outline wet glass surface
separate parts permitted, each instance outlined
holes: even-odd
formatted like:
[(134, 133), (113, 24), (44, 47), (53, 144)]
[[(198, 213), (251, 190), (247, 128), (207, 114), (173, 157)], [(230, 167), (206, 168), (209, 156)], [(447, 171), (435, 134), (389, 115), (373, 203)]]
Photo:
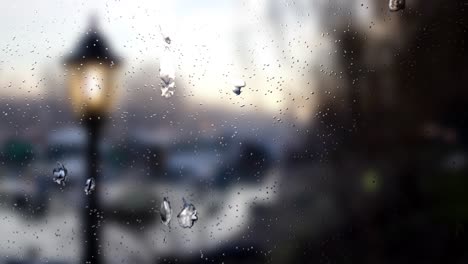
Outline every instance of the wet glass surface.
[(152, 264), (157, 263), (385, 263), (467, 263), (468, 183), (468, 95), (465, 88), (467, 81), (467, 1), (424, 0), (300, 0), (138, 1), (18, 0), (1, 2), (0, 19), (0, 263), (94, 263)]

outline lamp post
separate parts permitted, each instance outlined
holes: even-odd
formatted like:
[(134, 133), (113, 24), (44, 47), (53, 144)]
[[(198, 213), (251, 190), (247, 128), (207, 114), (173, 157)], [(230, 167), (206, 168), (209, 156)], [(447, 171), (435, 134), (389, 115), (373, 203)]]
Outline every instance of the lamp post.
[(94, 178), (95, 182), (95, 191), (87, 195), (83, 192), (85, 203), (83, 210), (84, 244), (83, 261), (80, 263), (90, 263), (97, 264), (101, 263), (101, 248), (100, 231), (103, 217), (99, 204), (100, 176), (99, 162), (100, 158), (98, 146), (99, 139), (103, 124), (114, 100), (116, 93), (116, 70), (119, 64), (119, 59), (112, 53), (107, 45), (106, 41), (100, 34), (96, 25), (96, 19), (92, 18), (89, 28), (78, 44), (76, 48), (66, 60), (65, 63), (67, 69), (67, 73), (70, 97), (74, 112), (78, 115), (86, 130), (88, 139), (86, 157), (87, 164), (86, 177), (82, 182), (84, 184), (87, 178)]

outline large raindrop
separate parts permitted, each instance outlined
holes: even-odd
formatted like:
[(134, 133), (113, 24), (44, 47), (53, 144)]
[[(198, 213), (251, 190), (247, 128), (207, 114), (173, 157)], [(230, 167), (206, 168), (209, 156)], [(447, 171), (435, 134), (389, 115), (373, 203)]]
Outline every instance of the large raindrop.
[(172, 217), (172, 209), (170, 203), (167, 199), (168, 198), (164, 198), (162, 204), (161, 202), (160, 214), (162, 223), (168, 226)]
[(58, 162), (57, 163), (57, 167), (53, 169), (53, 181), (60, 185), (65, 186), (67, 174), (68, 172), (64, 165), (62, 163)]
[(84, 190), (86, 195), (88, 195), (92, 193), (95, 189), (95, 182), (94, 178), (88, 178), (86, 182)]
[(405, 0), (389, 0), (389, 9), (390, 11), (395, 12), (401, 10), (405, 8)]
[(185, 199), (183, 198), (182, 197), (184, 205), (182, 210), (181, 211), (177, 216), (178, 220), (180, 226), (184, 228), (191, 228), (198, 219), (197, 212), (197, 211), (194, 205), (190, 203), (187, 203)]
[(236, 95), (240, 95), (242, 91), (240, 90), (246, 86), (246, 84), (244, 80), (236, 80), (235, 82), (234, 80), (233, 87), (234, 85), (233, 91)]
[(175, 90), (175, 65), (173, 56), (171, 46), (172, 41), (170, 37), (163, 35), (163, 39), (165, 44), (164, 49), (161, 55), (160, 60), (160, 65), (159, 74), (161, 81), (161, 96), (167, 98), (173, 97)]

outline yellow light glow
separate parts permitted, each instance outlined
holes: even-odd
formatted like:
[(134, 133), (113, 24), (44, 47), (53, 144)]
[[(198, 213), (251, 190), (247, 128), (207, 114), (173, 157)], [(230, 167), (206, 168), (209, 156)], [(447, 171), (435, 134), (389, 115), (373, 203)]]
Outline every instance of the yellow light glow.
[(116, 85), (114, 69), (109, 68), (109, 66), (96, 63), (89, 63), (81, 67), (72, 66), (69, 70), (69, 82), (70, 94), (74, 110), (79, 114), (101, 114), (109, 111), (115, 97), (116, 89)]

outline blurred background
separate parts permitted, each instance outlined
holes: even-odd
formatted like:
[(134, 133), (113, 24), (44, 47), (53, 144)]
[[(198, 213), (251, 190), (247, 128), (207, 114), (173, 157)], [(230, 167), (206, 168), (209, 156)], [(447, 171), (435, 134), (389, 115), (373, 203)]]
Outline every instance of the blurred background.
[[(115, 55), (117, 67), (108, 57), (96, 59), (101, 66), (114, 73), (105, 76), (113, 81), (105, 97), (106, 109), (97, 116), (105, 120), (96, 143), (99, 160), (92, 172), (99, 172), (95, 195), (100, 207), (98, 248), (103, 263), (296, 263), (468, 263), (467, 239), (468, 207), (468, 140), (467, 43), (467, 0), (407, 0), (404, 10), (390, 13), (387, 0), (302, 0), (132, 1), (18, 0), (1, 2), (0, 33), (0, 263), (83, 263), (86, 197), (83, 190), (89, 171), (89, 139), (86, 127), (88, 117), (83, 109), (91, 105), (74, 99), (72, 72), (85, 64), (71, 65), (67, 62), (81, 49), (101, 47)], [(174, 67), (175, 93), (167, 98), (161, 95), (160, 67), (164, 58)], [(178, 226), (176, 217), (183, 206), (182, 197), (197, 207), (199, 219), (191, 229)], [(171, 202), (173, 213), (170, 227), (162, 224), (158, 213), (164, 196)], [(65, 187), (52, 180), (57, 161), (69, 170)], [(239, 96), (233, 93), (233, 80), (243, 80), (246, 84)]]

